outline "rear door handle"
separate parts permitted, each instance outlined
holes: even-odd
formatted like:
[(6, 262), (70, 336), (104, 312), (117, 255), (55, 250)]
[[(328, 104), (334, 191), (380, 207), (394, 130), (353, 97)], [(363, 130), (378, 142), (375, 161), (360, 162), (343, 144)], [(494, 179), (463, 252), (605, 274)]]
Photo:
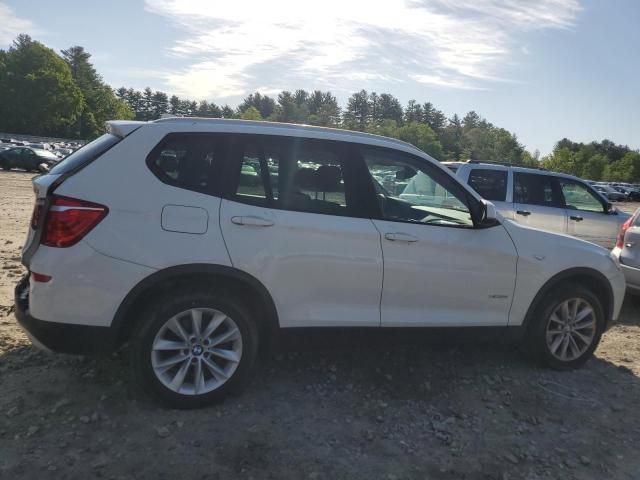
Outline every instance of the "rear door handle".
[(519, 215), (526, 216), (524, 217), (531, 215), (531, 212), (529, 211), (522, 210), (518, 210), (515, 212)]
[(417, 239), (419, 238), (409, 234), (398, 232), (396, 233), (387, 233), (385, 234), (385, 238), (390, 241), (395, 241), (411, 243), (416, 242), (420, 239)]
[(574, 221), (579, 222), (583, 221), (583, 217), (579, 216), (578, 216), (573, 215), (569, 217), (569, 218)]
[(274, 221), (267, 219), (257, 216), (235, 216), (231, 218), (231, 222), (237, 225), (252, 226), (267, 227), (274, 226)]

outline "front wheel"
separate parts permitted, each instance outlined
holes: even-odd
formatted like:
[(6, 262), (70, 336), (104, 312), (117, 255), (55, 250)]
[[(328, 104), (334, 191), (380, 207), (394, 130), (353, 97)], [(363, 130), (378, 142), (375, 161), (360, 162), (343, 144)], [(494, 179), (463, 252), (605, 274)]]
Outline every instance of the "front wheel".
[(257, 355), (258, 339), (257, 329), (248, 311), (242, 303), (229, 293), (203, 291), (199, 292), (187, 292), (157, 301), (145, 314), (133, 335), (131, 343), (131, 357), (134, 380), (155, 397), (172, 408), (196, 408), (210, 404), (241, 388), (250, 376)]
[(601, 303), (597, 297), (588, 289), (579, 285), (559, 286), (545, 296), (536, 310), (527, 340), (531, 351), (543, 365), (560, 370), (579, 368), (592, 356), (600, 341), (604, 328), (605, 319)]

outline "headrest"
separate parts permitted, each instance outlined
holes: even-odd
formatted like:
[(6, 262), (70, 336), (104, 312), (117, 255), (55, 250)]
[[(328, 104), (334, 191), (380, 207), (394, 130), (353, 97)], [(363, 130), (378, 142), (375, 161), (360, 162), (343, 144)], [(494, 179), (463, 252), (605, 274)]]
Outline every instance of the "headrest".
[(316, 171), (311, 168), (301, 168), (295, 172), (293, 183), (296, 187), (300, 189), (311, 190), (315, 190), (316, 183), (315, 178)]
[(340, 167), (336, 166), (322, 165), (315, 171), (316, 177), (316, 187), (318, 191), (325, 192), (337, 192), (341, 191), (341, 185), (342, 175)]

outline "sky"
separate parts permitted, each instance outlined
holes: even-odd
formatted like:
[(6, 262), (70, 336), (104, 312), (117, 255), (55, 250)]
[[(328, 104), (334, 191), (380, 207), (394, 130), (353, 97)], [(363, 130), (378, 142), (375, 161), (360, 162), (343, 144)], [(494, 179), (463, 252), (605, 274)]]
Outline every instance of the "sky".
[(640, 143), (640, 0), (325, 0), (318, 2), (299, 0), (111, 0), (103, 3), (84, 0), (0, 0), (0, 48), (7, 48), (18, 33), (26, 33), (57, 51), (79, 44), (92, 54), (92, 61), (107, 83), (116, 87), (151, 88), (195, 100), (206, 100), (236, 106), (244, 96), (255, 91), (274, 96), (281, 90), (332, 90), (343, 107), (351, 94), (362, 89), (395, 95), (404, 105), (408, 100), (429, 101), (449, 116), (474, 110), (493, 123), (515, 133), (528, 150), (547, 154), (563, 136), (582, 143), (606, 138), (639, 149)]

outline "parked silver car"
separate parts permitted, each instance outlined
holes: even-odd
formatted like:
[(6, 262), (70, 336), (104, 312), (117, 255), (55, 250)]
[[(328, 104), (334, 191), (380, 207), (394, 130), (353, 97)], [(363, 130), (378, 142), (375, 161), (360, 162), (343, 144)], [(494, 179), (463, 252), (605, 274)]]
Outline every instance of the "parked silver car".
[(470, 161), (468, 162), (442, 162), (486, 199), (492, 201), (504, 217), (535, 228), (568, 234), (610, 249), (614, 246), (621, 225), (631, 216), (618, 210), (590, 185), (586, 182), (576, 177), (547, 170), (484, 162)]
[(612, 253), (618, 260), (625, 276), (628, 291), (635, 294), (640, 295), (640, 208), (635, 213), (624, 222), (621, 226), (617, 241)]

